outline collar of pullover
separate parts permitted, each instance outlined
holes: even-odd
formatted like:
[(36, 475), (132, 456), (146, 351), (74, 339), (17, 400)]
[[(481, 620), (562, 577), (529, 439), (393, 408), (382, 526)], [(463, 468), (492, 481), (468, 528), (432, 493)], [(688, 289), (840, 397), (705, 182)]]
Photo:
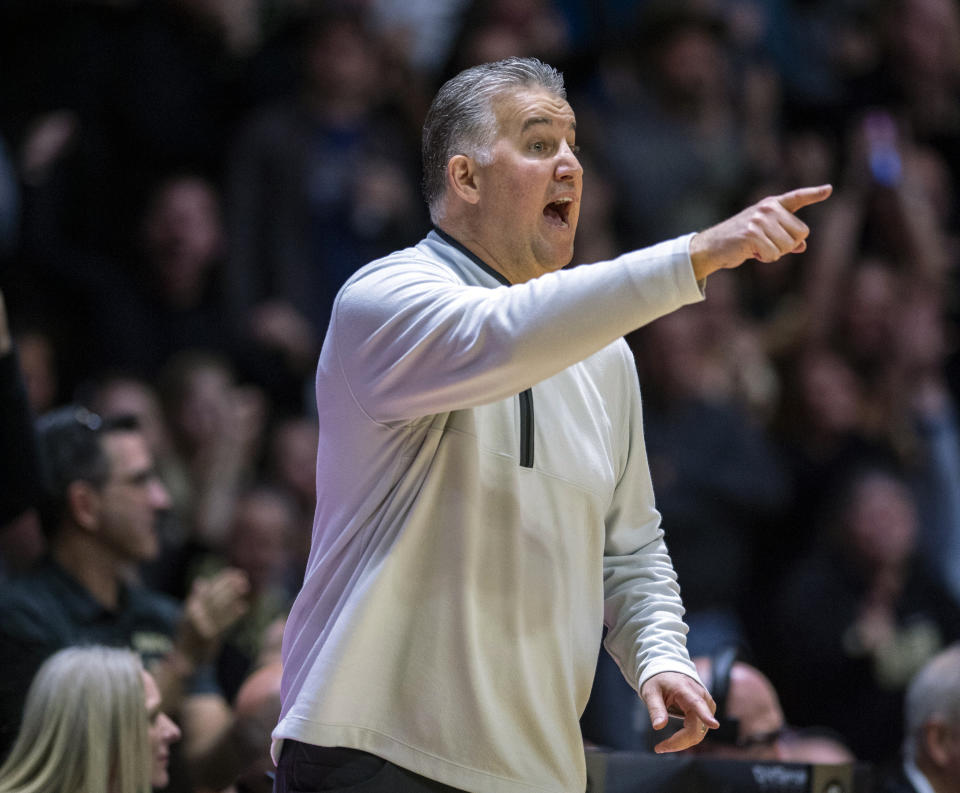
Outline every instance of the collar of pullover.
[(433, 230), (441, 239), (464, 254), (479, 267), (498, 281), (504, 285), (511, 286), (510, 282), (505, 276), (485, 262), (456, 239), (440, 229), (434, 226)]

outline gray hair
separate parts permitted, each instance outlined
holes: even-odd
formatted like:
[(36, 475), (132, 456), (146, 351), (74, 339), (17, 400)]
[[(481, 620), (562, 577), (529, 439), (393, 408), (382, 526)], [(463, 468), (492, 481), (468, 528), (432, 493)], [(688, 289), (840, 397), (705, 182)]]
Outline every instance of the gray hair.
[(935, 655), (915, 676), (908, 687), (905, 703), (905, 730), (904, 753), (907, 758), (914, 759), (921, 744), (924, 727), (935, 719), (941, 719), (955, 729), (960, 729), (960, 644), (955, 644)]
[(510, 90), (525, 87), (541, 87), (561, 98), (566, 99), (566, 92), (561, 72), (535, 58), (512, 57), (500, 61), (478, 65), (464, 70), (446, 82), (438, 91), (427, 113), (423, 128), (422, 143), (424, 196), (430, 210), (431, 220), (436, 223), (443, 213), (440, 205), (446, 189), (446, 168), (451, 158), (459, 154), (470, 156), (483, 164), (489, 163), (497, 132), (497, 121), (493, 105), (495, 99)]
[(127, 649), (91, 646), (67, 648), (56, 653), (43, 663), (30, 686), (24, 708), (22, 725), (9, 755), (0, 770), (0, 793), (96, 793), (109, 790), (119, 793), (149, 793), (152, 765), (141, 663), (138, 655)]

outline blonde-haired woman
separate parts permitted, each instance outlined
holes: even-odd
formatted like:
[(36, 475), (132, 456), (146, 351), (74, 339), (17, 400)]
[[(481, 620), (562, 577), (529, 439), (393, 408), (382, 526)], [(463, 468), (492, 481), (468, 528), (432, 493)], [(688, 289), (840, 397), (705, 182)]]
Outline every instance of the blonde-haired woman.
[(160, 710), (160, 693), (153, 678), (144, 670), (138, 656), (129, 650), (96, 646), (67, 648), (54, 654), (39, 668), (27, 695), (20, 731), (9, 755), (0, 770), (0, 793), (150, 793), (151, 787), (164, 787), (168, 781), (167, 763), (170, 745), (181, 737), (178, 727)]

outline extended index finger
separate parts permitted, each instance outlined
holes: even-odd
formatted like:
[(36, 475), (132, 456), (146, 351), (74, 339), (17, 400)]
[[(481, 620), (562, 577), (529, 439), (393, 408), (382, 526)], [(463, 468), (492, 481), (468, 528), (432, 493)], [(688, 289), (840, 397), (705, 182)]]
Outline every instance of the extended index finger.
[(792, 213), (806, 206), (823, 201), (831, 195), (833, 189), (831, 184), (825, 184), (820, 186), (799, 188), (780, 195), (776, 197), (778, 202), (786, 209)]

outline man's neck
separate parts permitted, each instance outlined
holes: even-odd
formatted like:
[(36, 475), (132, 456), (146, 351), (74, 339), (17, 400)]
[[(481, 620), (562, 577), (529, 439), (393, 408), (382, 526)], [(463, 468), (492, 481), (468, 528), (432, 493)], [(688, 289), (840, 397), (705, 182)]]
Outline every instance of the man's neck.
[(53, 559), (90, 593), (93, 598), (107, 610), (115, 610), (118, 606), (121, 581), (121, 576), (117, 562), (111, 554), (107, 553), (93, 540), (86, 536), (64, 529), (63, 534), (54, 544), (52, 551)]
[(436, 227), (443, 233), (457, 242), (464, 248), (488, 267), (498, 273), (511, 284), (521, 283), (529, 278), (520, 277), (520, 274), (511, 272), (500, 262), (487, 245), (481, 242), (477, 235), (471, 233), (470, 229), (464, 226), (441, 223)]
[(908, 779), (918, 793), (956, 793), (959, 789), (956, 784), (951, 784), (950, 780), (945, 780), (937, 773), (937, 769), (928, 762), (921, 761), (914, 763), (908, 759), (904, 764), (904, 771)]
[(509, 286), (511, 283), (505, 275), (487, 262), (487, 260), (478, 253), (468, 247), (460, 241), (460, 239), (444, 230), (439, 227), (435, 227), (434, 231), (446, 241), (468, 256), (483, 269), (502, 283)]

